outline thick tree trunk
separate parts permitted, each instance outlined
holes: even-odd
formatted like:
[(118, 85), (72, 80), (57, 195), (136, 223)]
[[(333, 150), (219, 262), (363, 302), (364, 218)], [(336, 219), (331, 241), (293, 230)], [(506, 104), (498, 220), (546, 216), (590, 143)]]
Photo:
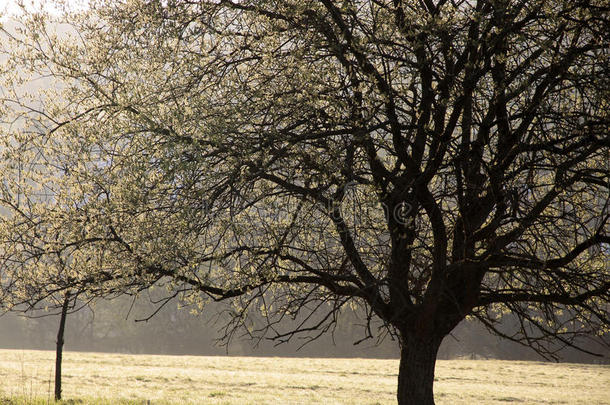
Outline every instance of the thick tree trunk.
[(62, 358), (63, 352), (64, 338), (65, 324), (68, 310), (70, 295), (69, 293), (66, 293), (63, 304), (62, 309), (59, 328), (57, 336), (56, 347), (56, 354), (55, 377), (55, 400), (57, 401), (61, 399), (61, 374)]
[(435, 364), (438, 350), (440, 346), (441, 339), (422, 340), (415, 337), (403, 337), (401, 351), (401, 355), (398, 380), (398, 392), (397, 396), (399, 405), (434, 405), (433, 388)]

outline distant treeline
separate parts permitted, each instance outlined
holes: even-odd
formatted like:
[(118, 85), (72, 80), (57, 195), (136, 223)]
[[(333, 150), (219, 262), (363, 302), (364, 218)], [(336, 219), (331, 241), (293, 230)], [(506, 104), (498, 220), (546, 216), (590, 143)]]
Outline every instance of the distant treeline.
[[(125, 297), (109, 301), (103, 301), (70, 314), (67, 323), (65, 344), (67, 350), (136, 353), (191, 355), (225, 355), (338, 357), (399, 358), (398, 347), (389, 335), (379, 342), (374, 338), (362, 340), (366, 335), (363, 320), (351, 311), (343, 311), (333, 334), (326, 334), (302, 347), (306, 337), (295, 337), (287, 343), (281, 344), (265, 339), (256, 341), (244, 336), (243, 331), (237, 330), (227, 346), (220, 339), (224, 334), (222, 316), (209, 317), (206, 313), (216, 313), (219, 307), (200, 315), (191, 313), (190, 308), (180, 308), (175, 304), (166, 306), (147, 321), (136, 322), (136, 319), (147, 318), (156, 308), (144, 300), (133, 302)], [(469, 358), (488, 358), (512, 360), (541, 360), (541, 357), (526, 347), (495, 337), (476, 321), (464, 321), (451, 335), (445, 339), (439, 353), (440, 359)], [(54, 349), (59, 317), (39, 312), (36, 317), (24, 317), (10, 313), (0, 317), (0, 348), (27, 349)], [(561, 360), (571, 362), (608, 363), (610, 353), (605, 352), (606, 358), (595, 357), (570, 349), (560, 350)], [(600, 351), (599, 346), (582, 342), (584, 347), (593, 351)], [(513, 325), (507, 325), (507, 331)]]

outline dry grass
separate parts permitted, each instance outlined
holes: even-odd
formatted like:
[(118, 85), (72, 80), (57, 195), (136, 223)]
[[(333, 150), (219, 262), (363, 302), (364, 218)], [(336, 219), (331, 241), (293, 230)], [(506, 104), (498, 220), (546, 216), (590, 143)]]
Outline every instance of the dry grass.
[[(213, 404), (395, 404), (397, 360), (225, 357), (134, 355), (65, 352), (64, 357), (64, 397), (69, 399), (68, 403), (122, 404), (175, 404), (188, 403)], [(437, 362), (435, 390), (437, 404), (504, 404), (508, 402), (527, 404), (610, 404), (610, 366), (528, 362), (453, 360)], [(54, 353), (49, 351), (0, 350), (0, 404), (46, 404), (52, 395), (51, 382)]]

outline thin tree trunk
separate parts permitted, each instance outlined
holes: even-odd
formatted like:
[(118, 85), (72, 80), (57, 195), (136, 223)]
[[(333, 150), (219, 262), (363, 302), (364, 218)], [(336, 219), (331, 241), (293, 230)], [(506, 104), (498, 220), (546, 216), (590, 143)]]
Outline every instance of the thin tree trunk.
[(397, 397), (399, 405), (434, 405), (433, 387), (435, 366), (436, 358), (442, 339), (435, 339), (428, 341), (423, 341), (414, 337), (403, 337), (403, 341), (401, 349), (401, 355), (398, 380), (398, 390)]
[(61, 399), (61, 372), (64, 338), (65, 324), (69, 305), (70, 295), (68, 291), (64, 298), (61, 315), (59, 328), (57, 336), (56, 347), (55, 381), (55, 399), (56, 401)]

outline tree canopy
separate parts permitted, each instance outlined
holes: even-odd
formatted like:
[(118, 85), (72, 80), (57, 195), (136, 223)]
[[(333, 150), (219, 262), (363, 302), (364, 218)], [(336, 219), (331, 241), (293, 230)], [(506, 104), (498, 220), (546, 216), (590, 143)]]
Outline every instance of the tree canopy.
[[(399, 404), (431, 404), (435, 354), (442, 339), (467, 316), (476, 317), (490, 329), (552, 357), (555, 349), (548, 341), (572, 346), (579, 335), (603, 335), (608, 329), (610, 216), (609, 64), (608, 20), (601, 1), (434, 0), (328, 0), (250, 1), (124, 0), (91, 2), (89, 10), (54, 16), (32, 13), (23, 18), (20, 32), (5, 33), (4, 96), (0, 203), (5, 213), (0, 226), (1, 280), (16, 302), (34, 302), (67, 288), (88, 292), (91, 296), (133, 293), (157, 286), (203, 309), (207, 300), (233, 300), (235, 310), (232, 325), (282, 341), (304, 333), (314, 337), (332, 328), (336, 312), (345, 305), (365, 307), (368, 322), (379, 322), (400, 339), (402, 350), (398, 392)], [(518, 316), (520, 327), (512, 333), (496, 326), (506, 312)], [(53, 86), (30, 94), (22, 86), (34, 77)], [(266, 317), (263, 325), (248, 322), (250, 309)], [(294, 329), (282, 330), (280, 321), (295, 318)]]

